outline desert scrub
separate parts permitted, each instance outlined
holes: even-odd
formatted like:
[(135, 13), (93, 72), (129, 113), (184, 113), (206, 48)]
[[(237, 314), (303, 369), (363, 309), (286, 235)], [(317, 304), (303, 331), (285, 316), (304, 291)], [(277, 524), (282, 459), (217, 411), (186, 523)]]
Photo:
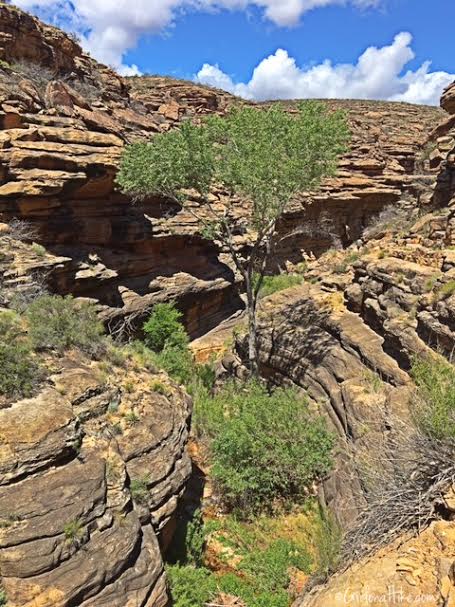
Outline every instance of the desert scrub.
[(455, 280), (450, 280), (442, 285), (438, 290), (437, 293), (437, 297), (439, 300), (446, 299), (452, 296), (455, 292)]
[(132, 479), (130, 485), (130, 492), (133, 500), (139, 504), (146, 504), (148, 500), (149, 496), (148, 485), (148, 478), (138, 478), (136, 479)]
[(37, 256), (39, 257), (43, 257), (46, 253), (46, 251), (45, 247), (37, 243), (32, 243), (31, 248), (32, 252)]
[(455, 368), (443, 358), (436, 358), (427, 360), (414, 358), (412, 365), (411, 374), (417, 386), (416, 394), (415, 409), (416, 420), (418, 425), (426, 435), (438, 440), (455, 440)]
[[(232, 547), (235, 554), (239, 556), (240, 561), (235, 572), (218, 575), (211, 572), (202, 566), (196, 568), (191, 560), (167, 567), (174, 605), (184, 607), (204, 607), (210, 601), (216, 602), (216, 597), (222, 593), (240, 598), (247, 607), (289, 607), (292, 598), (288, 591), (291, 579), (290, 574), (293, 569), (309, 574), (311, 567), (311, 558), (307, 550), (291, 540), (281, 538), (271, 541), (266, 545), (255, 543), (255, 533), (239, 526), (238, 541), (233, 541)], [(243, 529), (246, 533), (241, 536)]]
[(105, 350), (102, 325), (98, 320), (95, 308), (88, 303), (75, 300), (72, 296), (63, 297), (52, 295), (45, 295), (33, 301), (28, 307), (25, 314), (29, 323), (29, 335), (34, 347), (41, 350), (50, 349), (62, 352), (71, 347), (75, 347), (89, 355), (96, 356)]
[(260, 298), (266, 297), (272, 294), (294, 286), (302, 284), (303, 280), (303, 276), (296, 274), (280, 274), (272, 276), (264, 276), (261, 288), (259, 294)]
[(164, 303), (155, 305), (149, 318), (143, 327), (145, 335), (145, 343), (153, 352), (160, 353), (167, 346), (181, 346), (188, 343), (188, 338), (181, 322), (182, 314), (179, 310), (177, 310), (174, 303)]
[(84, 532), (83, 525), (79, 519), (75, 519), (65, 524), (64, 529), (64, 534), (67, 542), (72, 545), (77, 545), (81, 542)]
[(376, 394), (381, 393), (384, 389), (384, 383), (381, 378), (379, 374), (375, 371), (367, 369), (363, 372), (362, 377), (363, 383), (367, 392)]
[(179, 383), (188, 384), (192, 379), (194, 367), (193, 357), (188, 347), (189, 339), (185, 329), (181, 321), (182, 315), (176, 308), (174, 303), (155, 305), (149, 318), (143, 327), (145, 345), (151, 353), (150, 357), (158, 367), (163, 369), (174, 379)]
[(11, 311), (0, 312), (0, 393), (8, 397), (25, 397), (30, 396), (41, 380), (44, 374), (36, 360), (29, 340), (25, 334), (19, 315)]
[(309, 414), (308, 403), (293, 389), (277, 389), (271, 393), (260, 383), (252, 381), (242, 386), (230, 382), (219, 394), (204, 402), (205, 411), (199, 413), (199, 425), (208, 420), (209, 447), (211, 458), (213, 478), (227, 504), (245, 513), (253, 513), (273, 508), (274, 503), (302, 498), (311, 484), (326, 475), (331, 468), (334, 437), (328, 432), (324, 419)]
[(315, 571), (315, 575), (318, 579), (325, 580), (335, 571), (340, 561), (343, 536), (342, 531), (331, 512), (319, 506), (318, 511), (319, 509), (314, 536), (314, 545), (316, 556)]

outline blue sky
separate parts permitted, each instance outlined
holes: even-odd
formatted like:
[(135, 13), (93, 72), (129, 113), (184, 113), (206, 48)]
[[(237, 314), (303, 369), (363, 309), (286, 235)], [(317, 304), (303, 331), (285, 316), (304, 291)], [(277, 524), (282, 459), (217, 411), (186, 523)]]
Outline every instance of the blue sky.
[(437, 103), (442, 89), (455, 78), (453, 54), (449, 49), (455, 21), (455, 2), (448, 0), (118, 0), (16, 0), (16, 4), (79, 33), (85, 46), (94, 56), (126, 73), (157, 73), (198, 80), (205, 83), (221, 87), (248, 98), (327, 97), (360, 97), (383, 98), (423, 103)]

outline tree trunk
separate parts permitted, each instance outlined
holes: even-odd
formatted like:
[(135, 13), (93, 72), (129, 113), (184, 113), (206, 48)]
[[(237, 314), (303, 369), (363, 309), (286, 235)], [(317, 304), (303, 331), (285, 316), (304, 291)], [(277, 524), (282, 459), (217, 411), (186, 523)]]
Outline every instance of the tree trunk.
[(249, 369), (252, 377), (258, 377), (259, 375), (258, 350), (257, 337), (256, 312), (257, 302), (253, 289), (252, 281), (247, 280), (246, 288), (247, 294), (248, 329), (248, 355)]

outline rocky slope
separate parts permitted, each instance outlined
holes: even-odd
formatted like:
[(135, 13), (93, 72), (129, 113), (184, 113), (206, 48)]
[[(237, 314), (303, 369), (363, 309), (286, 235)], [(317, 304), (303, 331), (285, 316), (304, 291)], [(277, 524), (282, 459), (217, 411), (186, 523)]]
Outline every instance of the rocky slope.
[[(186, 324), (193, 338), (204, 333), (241, 306), (233, 286), (236, 279), (222, 252), (202, 238), (194, 217), (169, 201), (154, 199), (136, 205), (119, 193), (113, 182), (124, 143), (173, 127), (182, 119), (225, 110), (235, 100), (231, 95), (192, 84), (163, 78), (136, 78), (124, 80), (83, 53), (76, 41), (11, 6), (0, 4), (0, 125), (0, 215), (4, 222), (16, 216), (35, 225), (39, 240), (55, 258), (55, 267), (49, 267), (48, 279), (54, 290), (97, 299), (111, 327), (126, 316), (140, 316), (153, 302), (174, 298), (186, 314)], [(434, 108), (360, 101), (356, 102), (328, 102), (328, 106), (346, 109), (353, 132), (352, 149), (343, 160), (338, 178), (328, 181), (318, 195), (304, 194), (295, 201), (280, 226), (283, 241), (276, 264), (283, 268), (287, 261), (298, 262), (308, 251), (318, 255), (331, 246), (334, 240), (347, 244), (357, 239), (369, 219), (386, 205), (397, 202), (403, 196), (411, 201), (421, 197), (422, 184), (413, 178), (420, 143), (439, 120), (442, 112)], [(245, 239), (239, 236), (239, 246), (245, 246)]]

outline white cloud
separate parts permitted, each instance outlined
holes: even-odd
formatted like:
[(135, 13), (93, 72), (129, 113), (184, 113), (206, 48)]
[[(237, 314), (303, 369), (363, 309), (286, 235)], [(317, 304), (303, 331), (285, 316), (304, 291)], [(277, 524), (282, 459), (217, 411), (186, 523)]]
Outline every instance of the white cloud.
[(54, 22), (69, 26), (81, 34), (84, 45), (98, 60), (118, 68), (122, 68), (122, 61), (124, 53), (135, 46), (139, 38), (144, 34), (157, 33), (170, 24), (178, 13), (183, 10), (191, 10), (206, 11), (219, 9), (244, 10), (252, 6), (262, 9), (266, 18), (279, 26), (295, 26), (307, 11), (330, 5), (351, 5), (361, 8), (373, 7), (381, 4), (384, 0), (14, 0), (15, 4), (24, 9), (33, 11), (41, 16), (51, 17)]
[(355, 64), (334, 64), (329, 60), (309, 68), (300, 68), (284, 49), (279, 49), (273, 54), (261, 61), (254, 70), (251, 80), (246, 83), (236, 83), (216, 65), (204, 64), (195, 78), (198, 82), (221, 88), (248, 99), (263, 100), (274, 99), (313, 98), (361, 98), (382, 99), (427, 104), (438, 104), (443, 89), (455, 79), (455, 75), (444, 72), (431, 72), (431, 63), (428, 61), (415, 71), (410, 70), (403, 74), (405, 67), (415, 56), (411, 47), (412, 35), (403, 31), (397, 35), (391, 45), (380, 48), (374, 47), (367, 48)]

